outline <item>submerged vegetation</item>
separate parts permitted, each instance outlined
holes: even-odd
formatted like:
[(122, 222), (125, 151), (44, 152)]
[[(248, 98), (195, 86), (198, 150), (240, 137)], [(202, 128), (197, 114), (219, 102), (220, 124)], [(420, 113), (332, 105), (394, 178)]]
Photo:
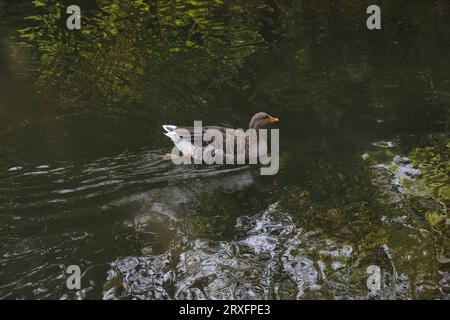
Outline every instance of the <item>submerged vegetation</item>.
[[(361, 1), (225, 0), (80, 0), (82, 29), (69, 31), (66, 27), (66, 7), (74, 1), (16, 1), (12, 5), (0, 0), (0, 136), (2, 140), (0, 164), (0, 228), (2, 264), (0, 298), (229, 298), (320, 299), (397, 298), (449, 299), (450, 287), (449, 188), (450, 4), (437, 0), (419, 4), (408, 1), (382, 2), (383, 29), (370, 31), (365, 27), (366, 7)], [(259, 177), (253, 169), (193, 166), (173, 166), (159, 160), (169, 146), (159, 130), (162, 123), (191, 124), (194, 120), (237, 127), (248, 127), (247, 118), (259, 110), (280, 117), (281, 169), (275, 177)], [(85, 271), (82, 291), (69, 291), (64, 285), (65, 267), (75, 262)], [(367, 266), (379, 265), (383, 276), (382, 289), (374, 292), (367, 289)]]

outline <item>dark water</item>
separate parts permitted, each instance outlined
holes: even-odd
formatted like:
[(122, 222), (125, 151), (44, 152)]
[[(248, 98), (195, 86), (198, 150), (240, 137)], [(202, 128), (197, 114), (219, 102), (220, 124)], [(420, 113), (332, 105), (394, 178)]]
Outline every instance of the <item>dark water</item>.
[[(446, 1), (381, 1), (383, 30), (369, 31), (365, 25), (367, 3), (363, 1), (187, 1), (13, 1), (0, 1), (0, 297), (4, 299), (327, 299), (446, 299), (450, 298), (449, 207), (450, 4)], [(274, 176), (260, 176), (257, 168), (245, 166), (176, 166), (160, 158), (173, 147), (159, 129), (162, 124), (192, 124), (194, 120), (243, 128), (256, 111), (265, 111), (280, 118), (280, 172)], [(65, 26), (65, 7), (76, 3), (82, 8), (82, 30), (69, 32)], [(83, 274), (81, 291), (66, 288), (68, 265), (79, 265)], [(381, 291), (367, 290), (368, 266), (379, 265), (382, 278)]]

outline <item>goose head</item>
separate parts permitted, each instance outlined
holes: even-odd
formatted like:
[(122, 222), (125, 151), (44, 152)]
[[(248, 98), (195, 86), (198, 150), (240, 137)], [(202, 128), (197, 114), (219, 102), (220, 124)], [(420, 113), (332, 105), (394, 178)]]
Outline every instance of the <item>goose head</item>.
[(279, 119), (271, 116), (264, 112), (259, 112), (254, 115), (251, 119), (249, 127), (251, 129), (257, 129), (266, 128), (270, 125), (279, 122)]

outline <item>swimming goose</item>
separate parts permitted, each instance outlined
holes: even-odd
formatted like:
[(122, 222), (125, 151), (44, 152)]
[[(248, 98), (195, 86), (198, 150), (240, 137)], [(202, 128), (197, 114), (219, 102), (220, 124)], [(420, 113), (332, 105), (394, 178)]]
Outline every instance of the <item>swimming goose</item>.
[[(241, 129), (234, 129), (217, 126), (203, 126), (199, 128), (178, 126), (170, 125), (163, 125), (164, 134), (170, 138), (178, 149), (183, 155), (183, 157), (189, 157), (201, 162), (212, 163), (213, 159), (220, 157), (227, 163), (236, 163), (236, 159), (241, 159), (249, 160), (249, 155), (258, 153), (252, 153), (253, 148), (267, 148), (264, 136), (256, 135), (256, 144), (251, 142), (250, 136)], [(256, 133), (259, 133), (259, 129), (265, 129), (270, 125), (278, 122), (279, 119), (271, 116), (264, 112), (258, 112), (250, 119), (249, 129), (254, 129)], [(174, 159), (174, 154), (166, 154), (162, 159), (169, 160)]]

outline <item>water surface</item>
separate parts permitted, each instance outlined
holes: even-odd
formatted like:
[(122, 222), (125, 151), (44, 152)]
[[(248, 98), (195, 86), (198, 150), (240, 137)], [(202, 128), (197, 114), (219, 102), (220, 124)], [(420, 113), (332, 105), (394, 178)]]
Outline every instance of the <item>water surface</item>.
[[(82, 10), (82, 30), (69, 32), (65, 26), (65, 8), (75, 1), (0, 1), (0, 298), (9, 299), (448, 299), (450, 295), (449, 183), (450, 7), (446, 1), (382, 3), (383, 30), (369, 31), (364, 24), (368, 4), (360, 1), (194, 1), (76, 1)], [(274, 176), (260, 176), (258, 168), (246, 166), (176, 166), (161, 159), (173, 146), (161, 132), (161, 124), (192, 124), (194, 120), (246, 129), (251, 115), (262, 110), (280, 118), (280, 172)], [(368, 291), (366, 270), (371, 264), (381, 267), (383, 287), (378, 291)], [(79, 264), (83, 273), (81, 290), (68, 290), (66, 267)]]

